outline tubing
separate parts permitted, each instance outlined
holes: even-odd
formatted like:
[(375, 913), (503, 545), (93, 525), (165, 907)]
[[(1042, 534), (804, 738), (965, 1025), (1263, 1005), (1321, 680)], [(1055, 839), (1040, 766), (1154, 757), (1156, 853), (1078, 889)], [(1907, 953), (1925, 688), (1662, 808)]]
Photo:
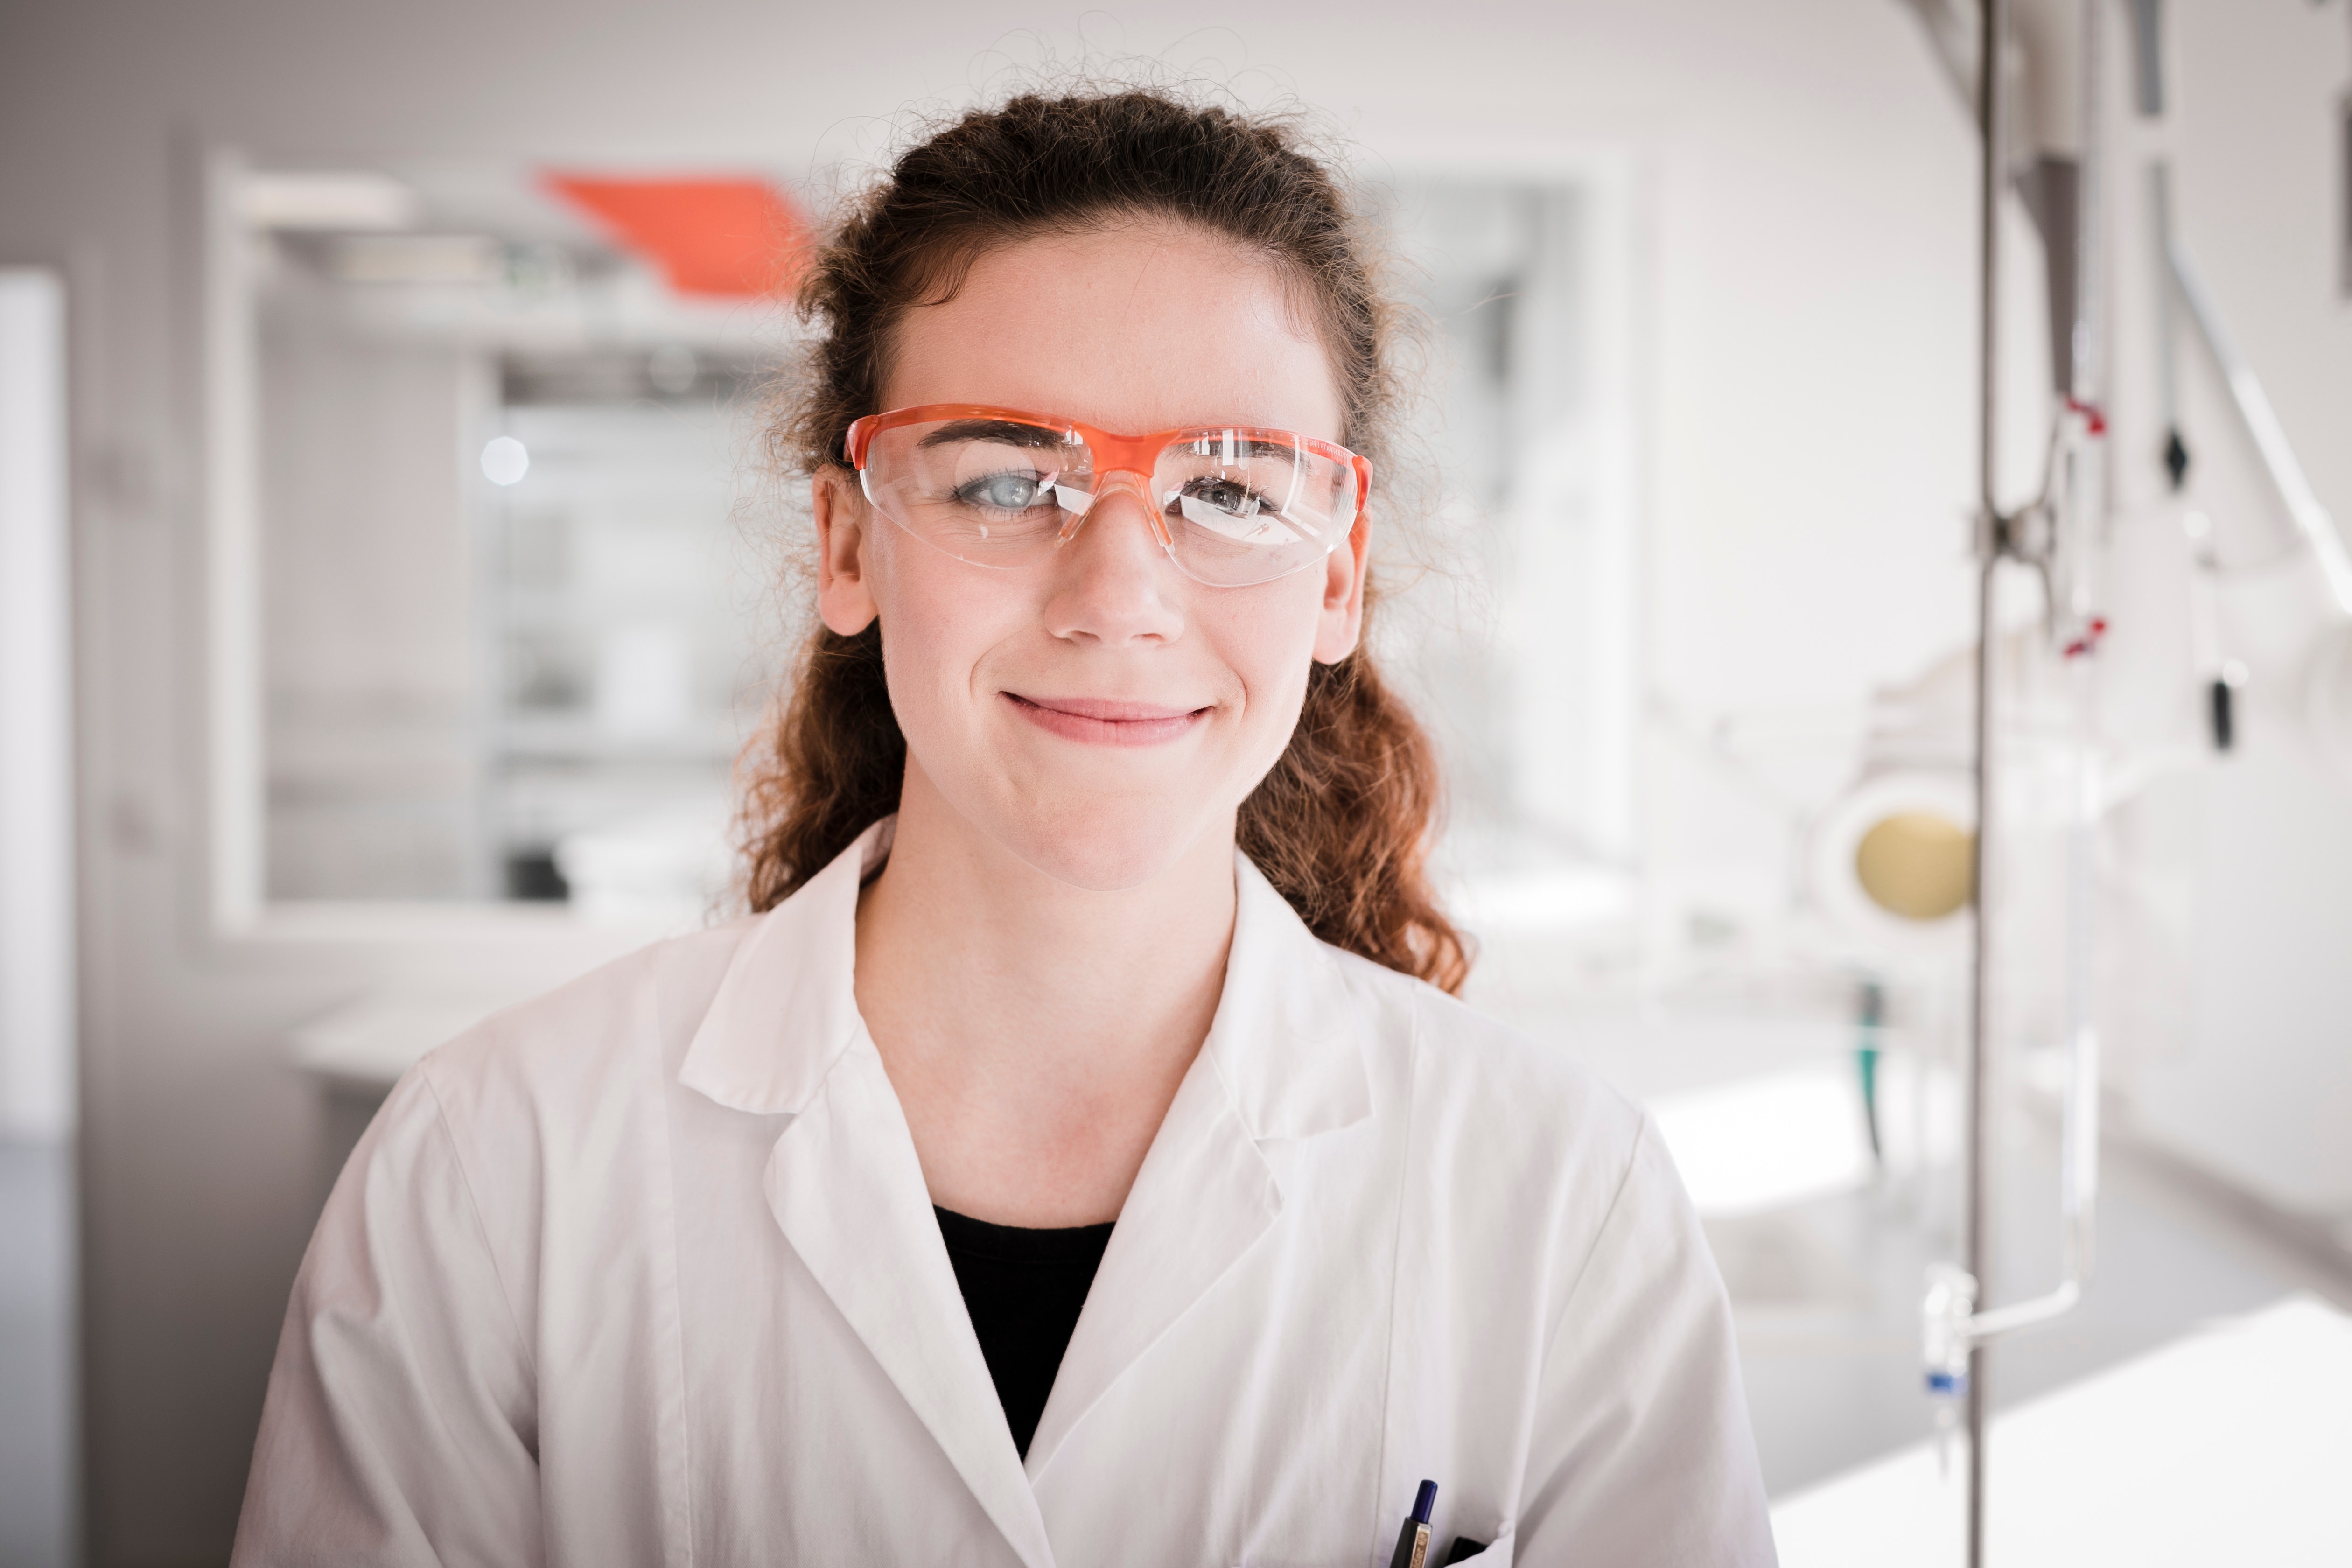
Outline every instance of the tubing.
[(2352, 616), (2352, 558), (2331, 514), (2316, 497), (2256, 375), (2240, 354), (2198, 272), (2178, 239), (2168, 239), (2166, 250), (2173, 282), (2210, 354), (2224, 375), (2242, 424), (2256, 447), (2273, 487), (2315, 555), (2335, 605), (2341, 613)]

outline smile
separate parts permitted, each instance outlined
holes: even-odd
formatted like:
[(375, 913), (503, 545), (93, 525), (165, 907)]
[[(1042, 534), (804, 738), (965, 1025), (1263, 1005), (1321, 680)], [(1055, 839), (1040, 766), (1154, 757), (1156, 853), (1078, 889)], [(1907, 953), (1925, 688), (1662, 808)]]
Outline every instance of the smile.
[(1076, 698), (1032, 698), (1003, 692), (1013, 708), (1029, 721), (1060, 737), (1086, 742), (1118, 746), (1149, 746), (1178, 740), (1206, 721), (1211, 708), (1184, 709), (1141, 703)]

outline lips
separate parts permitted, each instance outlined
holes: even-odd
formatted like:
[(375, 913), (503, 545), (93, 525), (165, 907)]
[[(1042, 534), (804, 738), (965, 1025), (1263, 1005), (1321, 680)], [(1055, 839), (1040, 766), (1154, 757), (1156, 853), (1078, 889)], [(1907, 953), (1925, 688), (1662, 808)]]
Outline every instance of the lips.
[(1064, 738), (1092, 743), (1125, 746), (1149, 746), (1179, 739), (1206, 721), (1210, 708), (1186, 709), (1149, 703), (1077, 697), (1031, 697), (1008, 691), (1003, 694), (1016, 711), (1032, 723)]

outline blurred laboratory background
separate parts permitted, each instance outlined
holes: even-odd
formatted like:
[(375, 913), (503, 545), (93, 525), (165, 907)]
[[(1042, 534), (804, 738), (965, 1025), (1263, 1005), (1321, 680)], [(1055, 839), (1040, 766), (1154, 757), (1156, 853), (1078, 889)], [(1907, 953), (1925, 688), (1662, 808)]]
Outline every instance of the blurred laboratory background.
[[(780, 303), (828, 211), (914, 129), (973, 101), (1090, 68), (1312, 110), (1382, 220), (1430, 325), (1412, 479), (1383, 512), (1381, 647), (1443, 742), (1451, 805), (1438, 861), (1480, 955), (1469, 994), (1649, 1106), (1685, 1175), (1729, 1288), (1782, 1560), (1794, 1567), (1963, 1562), (1968, 1428), (1951, 1378), (1970, 1342), (1988, 1403), (1984, 1562), (2352, 1563), (2352, 0), (2014, 0), (2002, 71), (1990, 489), (2005, 527), (1981, 522), (1979, 0), (1465, 0), (1458, 5), (809, 4), (300, 5), (284, 0), (0, 0), (0, 1565), (225, 1563), (287, 1290), (329, 1183), (389, 1083), (418, 1055), (488, 1012), (733, 907), (730, 785), (800, 632), (798, 496), (762, 440), (803, 333)], [(1988, 942), (1979, 1054), (1972, 910), (1981, 797)], [(1976, 786), (1979, 615), (1993, 700), (1985, 794)], [(1983, 1173), (1983, 1244), (1969, 1255), (1970, 1173)]]

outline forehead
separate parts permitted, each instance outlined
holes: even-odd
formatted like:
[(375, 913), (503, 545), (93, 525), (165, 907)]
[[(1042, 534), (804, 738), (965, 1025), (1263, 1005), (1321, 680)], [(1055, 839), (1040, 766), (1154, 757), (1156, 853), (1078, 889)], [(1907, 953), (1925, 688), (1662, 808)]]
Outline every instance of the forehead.
[(884, 409), (934, 403), (987, 404), (1061, 415), (1131, 435), (1195, 424), (1235, 424), (1290, 429), (1340, 440), (1341, 405), (1326, 353), (1275, 264), (1219, 236), (1165, 222), (1140, 222), (1110, 229), (1023, 239), (982, 252), (952, 300), (912, 309), (899, 326), (883, 391)]

